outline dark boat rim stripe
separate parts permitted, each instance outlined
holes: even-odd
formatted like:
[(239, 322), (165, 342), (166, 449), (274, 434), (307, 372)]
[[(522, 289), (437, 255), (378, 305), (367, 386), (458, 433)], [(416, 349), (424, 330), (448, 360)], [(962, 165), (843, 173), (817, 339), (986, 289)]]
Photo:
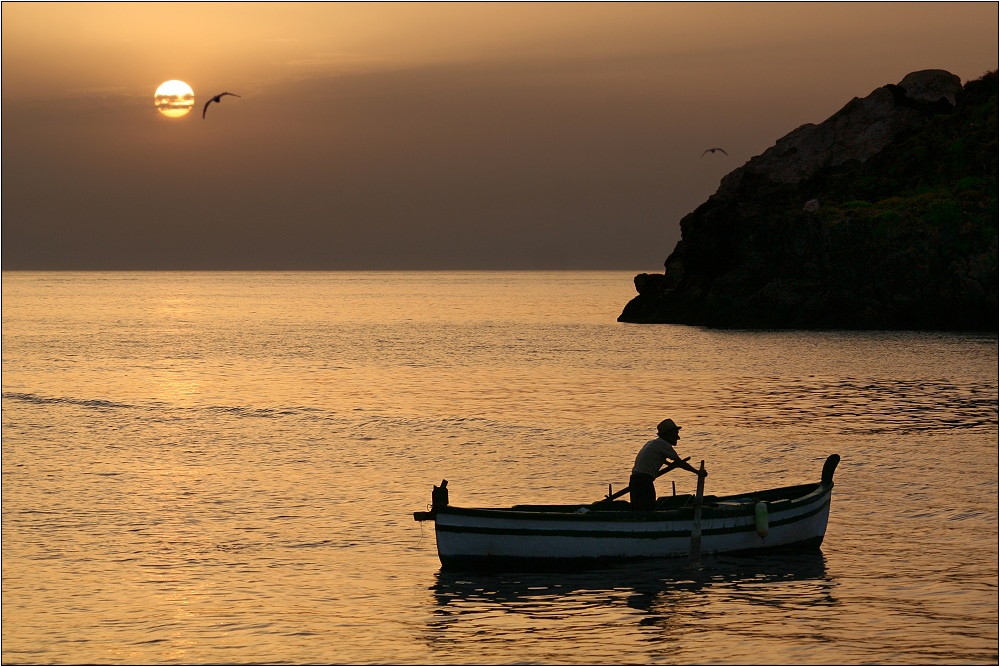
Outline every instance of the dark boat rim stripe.
[[(512, 569), (524, 569), (528, 571), (553, 571), (566, 572), (567, 568), (578, 569), (586, 569), (601, 566), (610, 566), (630, 562), (665, 560), (676, 560), (684, 556), (677, 555), (629, 556), (579, 556), (575, 557), (527, 556), (495, 556), (440, 554), (443, 570), (500, 571)], [(757, 555), (771, 553), (793, 553), (819, 550), (824, 539), (823, 536), (814, 536), (786, 544), (724, 552), (729, 555)]]

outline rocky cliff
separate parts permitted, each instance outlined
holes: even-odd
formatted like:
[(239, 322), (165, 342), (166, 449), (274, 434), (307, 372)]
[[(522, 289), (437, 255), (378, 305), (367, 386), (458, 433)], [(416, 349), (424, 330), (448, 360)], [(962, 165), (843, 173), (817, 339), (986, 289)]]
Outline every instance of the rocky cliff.
[(912, 73), (897, 84), (881, 87), (862, 99), (856, 98), (821, 124), (801, 126), (724, 178), (715, 194), (681, 221), (682, 238), (666, 261), (664, 274), (640, 274), (634, 279), (638, 295), (626, 305), (618, 321), (644, 323), (673, 323), (739, 328), (796, 328), (997, 330), (998, 324), (998, 88), (996, 71), (963, 85), (957, 77), (940, 69)]

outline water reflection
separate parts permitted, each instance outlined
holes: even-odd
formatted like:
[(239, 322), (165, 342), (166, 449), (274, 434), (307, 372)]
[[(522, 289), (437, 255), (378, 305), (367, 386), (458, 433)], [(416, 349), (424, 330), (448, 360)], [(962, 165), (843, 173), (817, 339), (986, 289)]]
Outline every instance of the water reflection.
[[(669, 647), (687, 633), (706, 631), (720, 623), (744, 626), (745, 633), (767, 632), (764, 626), (823, 613), (838, 604), (835, 594), (836, 582), (827, 575), (825, 558), (820, 552), (752, 557), (707, 557), (699, 568), (690, 568), (682, 561), (669, 560), (624, 565), (600, 570), (565, 573), (483, 573), (439, 571), (431, 588), (434, 605), (424, 633), (426, 642), (439, 651), (461, 650), (466, 643), (476, 642), (480, 652), (484, 650), (483, 642), (493, 642), (510, 649), (518, 636), (522, 660), (548, 660), (571, 653), (584, 642), (593, 642), (595, 628), (613, 629), (617, 640), (598, 661), (618, 662), (630, 655), (641, 660), (652, 652), (663, 658), (677, 658), (676, 647)], [(649, 645), (652, 641), (665, 643), (657, 650)], [(526, 631), (535, 638), (525, 642)], [(822, 633), (819, 623), (813, 630)], [(591, 645), (588, 655), (595, 656)]]

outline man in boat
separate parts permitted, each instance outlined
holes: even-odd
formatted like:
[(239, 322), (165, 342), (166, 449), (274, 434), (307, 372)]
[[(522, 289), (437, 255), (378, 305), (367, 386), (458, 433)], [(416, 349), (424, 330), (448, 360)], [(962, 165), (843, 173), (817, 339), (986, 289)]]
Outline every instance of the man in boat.
[(694, 473), (707, 476), (707, 472), (701, 472), (680, 458), (674, 449), (679, 439), (679, 427), (670, 419), (666, 419), (657, 425), (658, 437), (646, 443), (641, 449), (636, 457), (629, 484), (630, 498), (630, 506), (633, 511), (651, 511), (655, 509), (656, 495), (654, 480), (662, 465), (669, 459), (678, 466)]

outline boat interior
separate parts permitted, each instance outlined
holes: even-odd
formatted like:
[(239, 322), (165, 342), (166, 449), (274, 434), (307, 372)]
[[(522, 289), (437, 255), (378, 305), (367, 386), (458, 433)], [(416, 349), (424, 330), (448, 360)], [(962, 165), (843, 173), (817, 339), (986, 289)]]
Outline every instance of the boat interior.
[[(756, 503), (763, 501), (772, 506), (785, 502), (789, 503), (812, 493), (822, 486), (822, 483), (812, 483), (726, 496), (707, 495), (703, 497), (702, 507), (708, 509), (747, 511), (752, 512)], [(626, 500), (609, 500), (606, 499), (588, 504), (546, 505), (522, 504), (511, 506), (510, 511), (531, 512), (564, 513), (570, 514), (589, 512), (626, 512), (630, 510), (630, 503)], [(658, 497), (655, 511), (667, 511), (694, 508), (695, 496), (690, 493)]]

